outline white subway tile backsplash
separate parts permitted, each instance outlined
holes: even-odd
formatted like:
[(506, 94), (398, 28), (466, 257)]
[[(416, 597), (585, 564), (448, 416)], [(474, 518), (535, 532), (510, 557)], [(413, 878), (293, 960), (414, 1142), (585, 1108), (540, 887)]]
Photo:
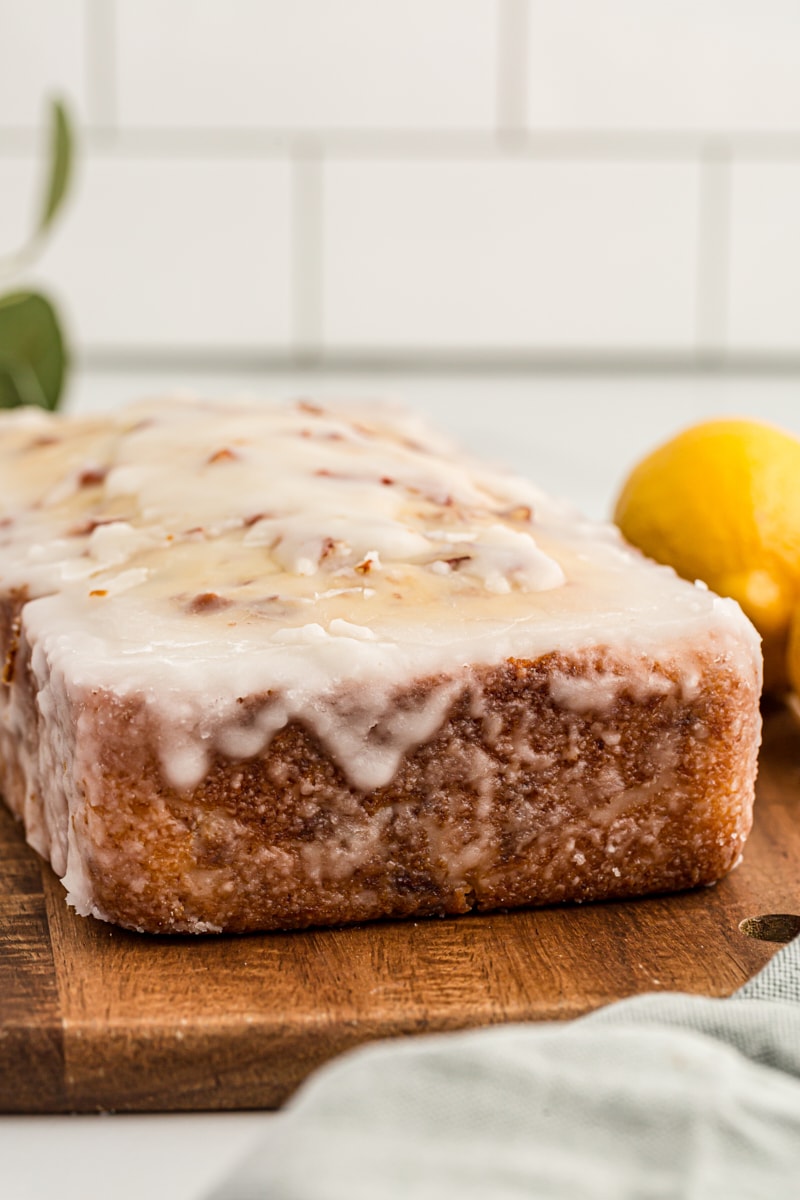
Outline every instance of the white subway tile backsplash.
[(32, 134), (45, 120), (48, 95), (64, 95), (78, 121), (80, 153), (75, 192), (41, 262), (11, 285), (39, 278), (62, 298), (75, 346), (108, 351), (322, 351), (463, 354), (610, 352), (633, 355), (733, 351), (800, 356), (800, 4), (794, 0), (395, 0), (0, 0), (0, 258), (23, 243), (40, 208), (43, 143)]
[[(34, 230), (40, 209), (40, 203), (42, 164), (30, 154), (21, 159), (0, 159), (0, 259), (13, 255), (27, 243)], [(9, 282), (3, 279), (2, 284)]]
[(86, 46), (85, 5), (83, 0), (0, 0), (0, 128), (29, 128), (42, 124), (46, 116), (46, 100), (51, 95), (63, 96), (78, 117), (85, 116), (85, 56)]
[(334, 0), (117, 0), (118, 112), (123, 127), (222, 127), (284, 129), (386, 128), (485, 129), (493, 125), (495, 98), (495, 0)]
[(800, 352), (800, 163), (753, 163), (735, 165), (732, 176), (729, 344), (734, 350), (783, 351)]
[(795, 0), (606, 0), (530, 0), (528, 31), (529, 123), (532, 128), (581, 129), (796, 130), (800, 125), (800, 7)]
[(527, 162), (497, 159), (473, 163), (329, 163), (324, 178), (324, 327), (327, 346), (494, 348), (689, 348), (693, 347), (698, 185), (697, 167), (683, 164)]
[[(284, 346), (289, 340), (291, 312), (289, 174), (288, 164), (226, 161), (128, 160), (101, 157), (86, 163), (70, 205), (36, 272), (62, 297), (74, 337), (83, 346), (220, 348)], [(16, 162), (2, 164), (0, 179), (8, 187), (24, 184), (30, 165)]]

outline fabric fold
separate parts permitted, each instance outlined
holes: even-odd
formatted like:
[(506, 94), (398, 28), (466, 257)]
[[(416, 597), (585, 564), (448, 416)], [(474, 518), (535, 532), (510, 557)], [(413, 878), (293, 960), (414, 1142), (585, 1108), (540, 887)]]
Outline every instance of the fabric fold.
[(379, 1043), (351, 1052), (318, 1071), (300, 1090), (283, 1113), (265, 1120), (265, 1137), (254, 1153), (209, 1195), (211, 1200), (523, 1200), (794, 1200), (800, 1193), (800, 938), (779, 952), (762, 972), (729, 999), (717, 1000), (674, 993), (650, 994), (625, 1000), (571, 1022), (504, 1026), (472, 1032)]

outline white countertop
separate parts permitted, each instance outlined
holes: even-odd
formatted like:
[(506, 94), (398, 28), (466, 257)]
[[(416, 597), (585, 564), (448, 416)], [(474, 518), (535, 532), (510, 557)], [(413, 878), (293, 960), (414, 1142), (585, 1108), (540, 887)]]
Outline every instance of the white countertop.
[[(643, 453), (686, 424), (714, 415), (748, 415), (778, 423), (800, 435), (800, 381), (797, 377), (627, 376), (423, 375), (251, 375), (135, 373), (126, 375), (96, 372), (76, 376), (68, 403), (76, 411), (98, 410), (138, 396), (189, 390), (209, 395), (250, 393), (276, 399), (294, 396), (384, 397), (406, 400), (482, 456), (505, 462), (547, 489), (567, 496), (594, 516), (606, 516), (627, 470)], [(0, 1198), (14, 1200), (199, 1200), (257, 1138), (270, 1118), (261, 1113), (198, 1115), (0, 1118)]]

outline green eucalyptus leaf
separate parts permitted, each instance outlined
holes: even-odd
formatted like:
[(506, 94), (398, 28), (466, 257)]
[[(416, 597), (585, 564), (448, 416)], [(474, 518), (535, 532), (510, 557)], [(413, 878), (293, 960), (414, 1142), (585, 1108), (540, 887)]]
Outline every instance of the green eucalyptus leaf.
[(51, 108), (50, 154), (47, 166), (46, 183), (39, 218), (32, 234), (24, 245), (14, 253), (0, 260), (0, 275), (16, 274), (37, 255), (45, 234), (55, 218), (67, 194), (71, 179), (74, 141), (71, 127), (65, 107), (58, 101), (52, 101)]
[(36, 233), (37, 237), (41, 236), (47, 229), (57, 214), (67, 193), (72, 172), (73, 146), (74, 141), (68, 116), (64, 105), (59, 101), (52, 101), (51, 109), (50, 152), (48, 174), (41, 213)]
[(56, 408), (63, 388), (66, 364), (66, 355), (61, 330), (53, 307), (42, 294), (20, 291), (0, 298), (0, 408), (9, 408), (24, 404), (34, 404), (52, 410)]

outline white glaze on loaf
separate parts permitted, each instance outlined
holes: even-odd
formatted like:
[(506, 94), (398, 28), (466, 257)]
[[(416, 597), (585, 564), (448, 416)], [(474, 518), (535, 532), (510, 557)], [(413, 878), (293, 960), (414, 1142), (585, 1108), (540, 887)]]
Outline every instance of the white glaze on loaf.
[[(388, 784), (407, 750), (430, 739), (445, 718), (464, 668), (607, 644), (642, 655), (685, 646), (688, 688), (697, 644), (745, 665), (759, 660), (758, 637), (735, 604), (685, 582), (626, 547), (613, 527), (586, 521), (524, 481), (469, 462), (406, 415), (379, 408), (324, 408), (317, 405), (205, 404), (160, 401), (141, 404), (101, 419), (80, 420), (27, 412), (3, 416), (0, 444), (0, 588), (27, 592), (23, 622), (43, 700), (57, 710), (59, 686), (67, 695), (95, 688), (144, 699), (159, 719), (164, 776), (175, 789), (191, 789), (203, 778), (213, 753), (244, 759), (264, 753), (276, 731), (296, 719), (312, 730), (354, 787), (367, 790)], [(394, 695), (416, 679), (443, 678), (414, 712), (396, 712)], [(584, 710), (588, 682), (566, 677), (551, 682), (560, 705)], [(610, 706), (624, 680), (591, 683), (592, 708), (605, 687)], [(266, 697), (259, 711), (242, 722), (241, 701), (252, 696)], [(341, 684), (346, 680), (358, 688), (358, 704), (341, 705)]]

